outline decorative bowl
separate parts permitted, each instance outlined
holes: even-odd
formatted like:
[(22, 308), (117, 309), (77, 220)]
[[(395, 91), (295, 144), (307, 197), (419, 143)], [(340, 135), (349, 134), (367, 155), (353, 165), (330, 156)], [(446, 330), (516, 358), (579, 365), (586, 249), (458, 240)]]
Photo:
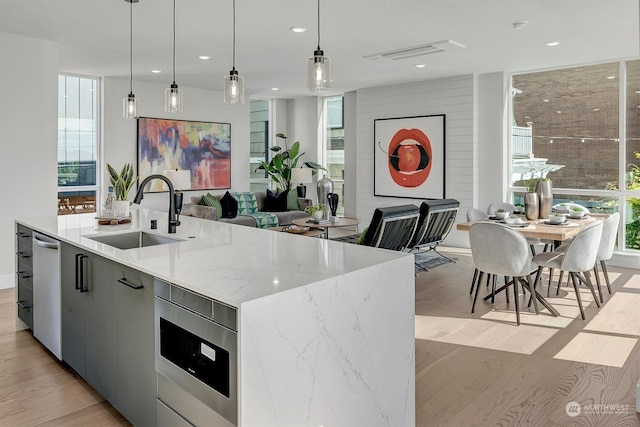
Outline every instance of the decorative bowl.
[(583, 211), (573, 211), (569, 212), (569, 217), (572, 218), (582, 218), (585, 214), (585, 212)]
[(499, 218), (504, 219), (508, 217), (509, 217), (509, 212), (504, 211), (502, 212), (499, 211), (495, 212), (495, 217)]
[(508, 218), (504, 218), (505, 223), (511, 225), (515, 224), (519, 224), (523, 223), (523, 221), (521, 217), (506, 217)]
[(559, 224), (563, 223), (566, 219), (565, 215), (561, 214), (551, 214), (549, 217), (548, 222), (551, 224)]

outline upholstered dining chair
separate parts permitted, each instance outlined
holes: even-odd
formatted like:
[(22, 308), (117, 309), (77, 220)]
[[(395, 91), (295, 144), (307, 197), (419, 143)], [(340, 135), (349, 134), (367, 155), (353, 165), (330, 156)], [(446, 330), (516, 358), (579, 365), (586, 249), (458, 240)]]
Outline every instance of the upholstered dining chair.
[(517, 210), (516, 206), (510, 203), (506, 202), (493, 202), (488, 205), (487, 211), (488, 215), (493, 216), (500, 209), (502, 209), (509, 212), (513, 212)]
[(537, 285), (541, 278), (541, 273), (544, 268), (557, 269), (561, 272), (568, 272), (572, 281), (579, 307), (582, 319), (586, 319), (579, 291), (579, 283), (584, 283), (590, 290), (598, 308), (600, 305), (588, 272), (594, 268), (595, 263), (603, 227), (603, 221), (597, 220), (585, 226), (569, 243), (563, 247), (559, 247), (557, 252), (545, 252), (537, 254), (533, 258), (533, 262), (538, 265), (533, 291)]
[[(496, 223), (482, 223), (473, 224), (469, 231), (469, 237), (473, 261), (476, 268), (480, 272), (478, 282), (482, 280), (482, 274), (491, 274), (505, 277), (505, 294), (508, 295), (509, 287), (513, 287), (515, 299), (516, 323), (520, 326), (520, 318), (518, 282), (526, 277), (529, 284), (532, 283), (530, 274), (531, 262), (532, 258), (526, 238), (520, 233), (507, 226)], [(476, 286), (472, 307), (472, 313), (476, 312), (475, 307), (480, 286)], [(537, 298), (533, 298), (535, 310), (538, 314)]]
[(600, 262), (604, 275), (609, 295), (612, 293), (610, 282), (605, 261), (611, 259), (615, 245), (620, 218), (620, 214), (616, 212), (604, 220), (602, 233), (594, 267), (594, 272), (599, 293), (600, 294), (601, 302), (603, 302), (598, 269), (598, 264)]
[[(468, 222), (474, 221), (478, 221), (486, 219), (490, 216), (487, 213), (479, 209), (475, 208), (470, 208), (467, 210), (466, 217)], [(470, 294), (473, 294), (474, 288), (475, 287), (479, 272), (476, 267), (473, 277), (470, 290)], [(487, 275), (487, 287), (492, 276), (493, 275)]]

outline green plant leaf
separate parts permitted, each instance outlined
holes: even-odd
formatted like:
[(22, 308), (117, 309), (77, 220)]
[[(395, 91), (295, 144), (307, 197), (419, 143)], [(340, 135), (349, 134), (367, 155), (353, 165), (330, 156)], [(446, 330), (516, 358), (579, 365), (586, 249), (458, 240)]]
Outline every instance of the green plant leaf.
[(296, 141), (292, 146), (289, 151), (289, 156), (292, 158), (294, 158), (298, 156), (300, 145), (299, 141)]
[(285, 134), (281, 133), (277, 133), (276, 136), (277, 138), (281, 138), (285, 139), (287, 138)]
[(273, 146), (269, 148), (269, 150), (274, 152), (278, 152), (282, 150), (282, 147), (278, 146)]
[(304, 165), (309, 168), (322, 170), (327, 171), (327, 169), (321, 165), (317, 163), (309, 161), (310, 162), (304, 162)]

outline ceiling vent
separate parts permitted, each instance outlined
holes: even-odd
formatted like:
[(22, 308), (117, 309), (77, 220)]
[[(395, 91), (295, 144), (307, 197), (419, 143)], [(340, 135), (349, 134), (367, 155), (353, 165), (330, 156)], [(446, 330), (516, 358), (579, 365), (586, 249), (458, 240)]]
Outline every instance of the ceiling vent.
[(437, 53), (446, 51), (452, 48), (466, 48), (466, 46), (453, 40), (444, 40), (442, 41), (435, 42), (417, 46), (398, 49), (396, 50), (372, 54), (364, 56), (365, 59), (372, 60), (385, 59), (400, 60), (417, 57), (429, 54)]

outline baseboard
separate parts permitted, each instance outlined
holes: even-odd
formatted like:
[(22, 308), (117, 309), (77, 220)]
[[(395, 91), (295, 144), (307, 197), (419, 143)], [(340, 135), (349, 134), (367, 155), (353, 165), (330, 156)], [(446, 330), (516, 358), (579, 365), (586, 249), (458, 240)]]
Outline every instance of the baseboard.
[(12, 273), (7, 275), (0, 275), (0, 289), (4, 289), (13, 288), (15, 285), (15, 277)]

